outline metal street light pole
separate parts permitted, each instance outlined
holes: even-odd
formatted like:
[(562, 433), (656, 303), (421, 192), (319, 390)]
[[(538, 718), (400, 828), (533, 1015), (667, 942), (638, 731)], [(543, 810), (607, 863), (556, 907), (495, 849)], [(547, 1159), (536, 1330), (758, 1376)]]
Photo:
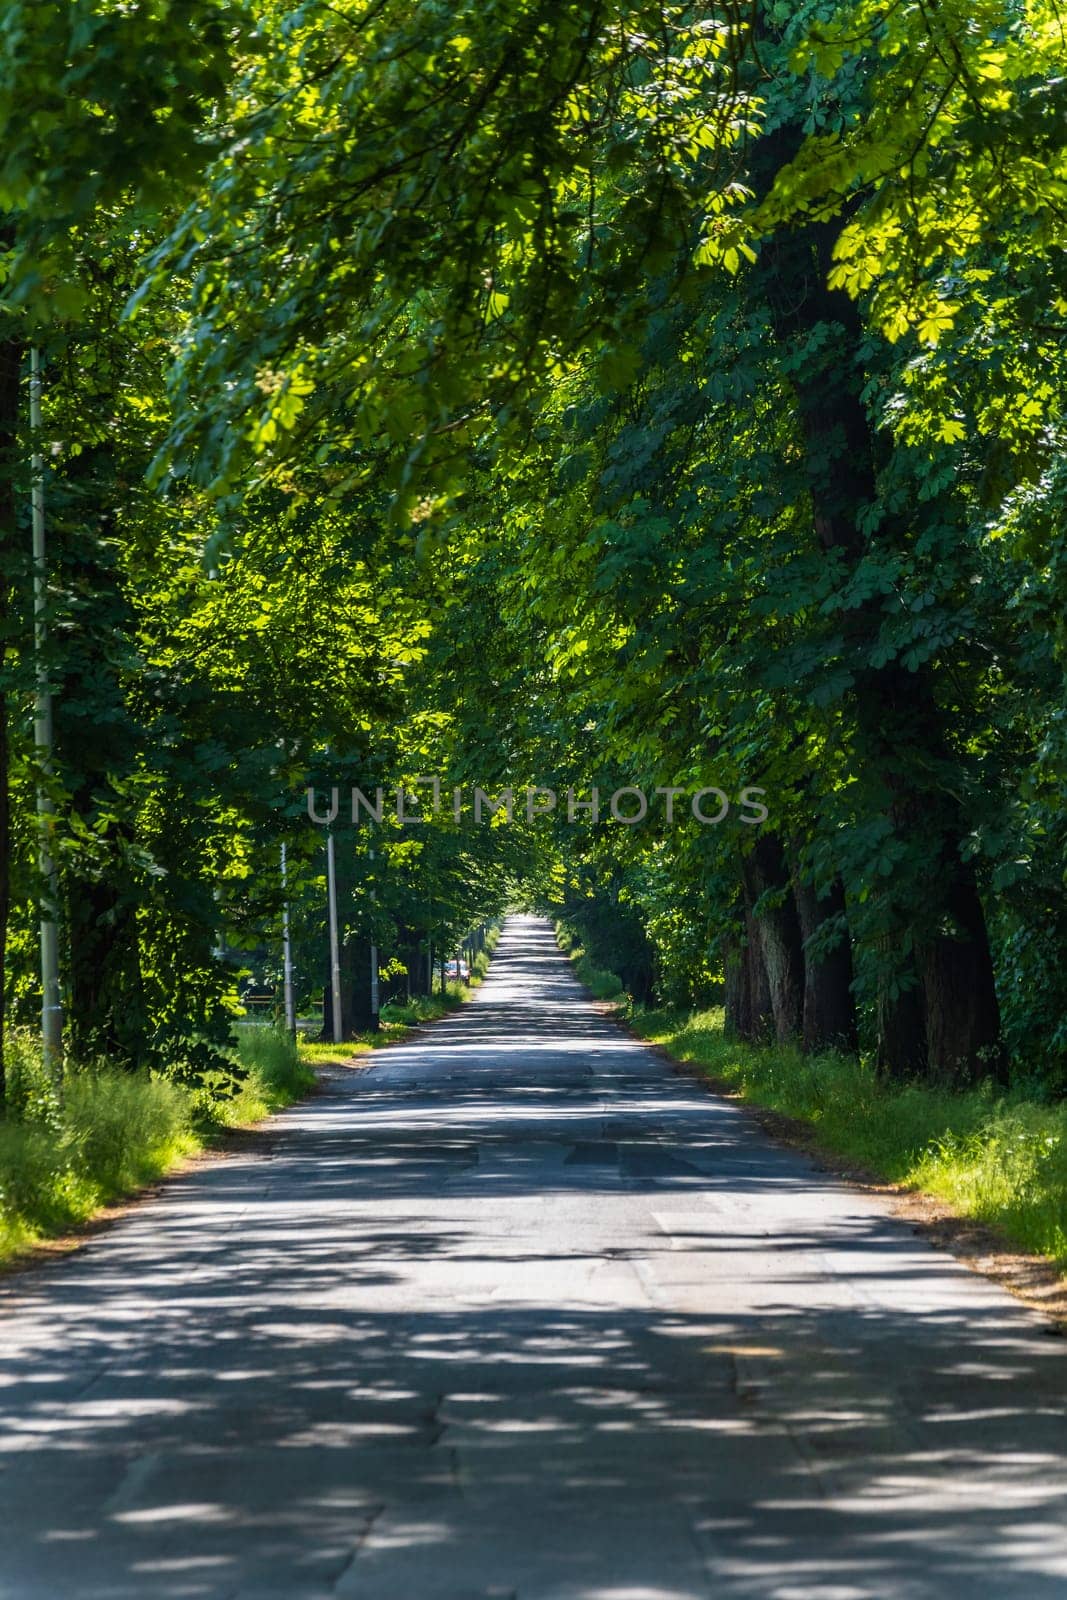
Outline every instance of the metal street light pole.
[(31, 481), (35, 666), (35, 745), (42, 776), (36, 791), (39, 838), (39, 867), (43, 883), (40, 928), (40, 950), (42, 989), (42, 1040), (45, 1067), (58, 1087), (62, 1080), (63, 1063), (62, 1046), (63, 1020), (59, 980), (57, 904), (57, 874), (51, 848), (53, 805), (47, 786), (53, 765), (53, 735), (52, 698), (45, 656), (47, 644), (47, 579), (44, 498), (44, 460), (41, 445), (41, 373), (39, 349), (31, 349), (30, 400), (30, 424), (33, 443)]
[(327, 872), (332, 1018), (333, 1042), (340, 1042), (342, 1037), (341, 990), (338, 927), (336, 873), (334, 836), (331, 830), (327, 835)]
[(290, 1035), (296, 1036), (296, 1020), (294, 994), (290, 917), (290, 907), (287, 882), (287, 858), (286, 845), (283, 841), (280, 848), (281, 860), (281, 880), (283, 892), (282, 926), (283, 936), (283, 978), (285, 1025)]
[[(379, 1025), (379, 1010), (378, 948), (374, 940), (375, 936), (372, 929), (370, 948), (370, 1008), (373, 1030), (377, 1030)], [(374, 870), (375, 852), (372, 845), (369, 851), (372, 875)], [(371, 897), (372, 906), (376, 905), (376, 894), (372, 880)]]

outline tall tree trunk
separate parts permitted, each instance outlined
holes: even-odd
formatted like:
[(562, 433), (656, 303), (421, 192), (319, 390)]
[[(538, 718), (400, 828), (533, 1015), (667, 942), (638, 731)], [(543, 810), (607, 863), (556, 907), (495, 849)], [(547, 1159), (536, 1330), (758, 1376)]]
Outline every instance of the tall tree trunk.
[(399, 954), (405, 970), (404, 988), (407, 1002), (411, 1002), (413, 996), (422, 992), (420, 970), (422, 948), (417, 935), (413, 930), (401, 928), (398, 932), (398, 946)]
[(745, 1032), (741, 1036), (754, 1045), (765, 1045), (774, 1035), (774, 1007), (771, 1003), (771, 986), (766, 975), (766, 963), (763, 959), (763, 930), (752, 913), (752, 906), (745, 901), (744, 983), (745, 1005)]
[[(132, 861), (136, 858), (135, 816), (123, 784), (139, 763), (142, 731), (127, 703), (138, 622), (112, 552), (120, 537), (116, 520), (119, 488), (113, 440), (86, 447), (67, 463), (50, 520), (50, 558), (62, 584), (74, 594), (79, 627), (69, 635), (53, 674), (55, 756), (71, 787), (69, 813), (96, 836), (97, 846), (90, 861), (79, 850), (61, 870), (68, 934), (68, 1033), (75, 1060), (105, 1057), (132, 1069), (150, 1056), (137, 910), (145, 895)], [(86, 741), (84, 701), (88, 691), (99, 723), (95, 738)]]
[(345, 827), (335, 831), (335, 869), (339, 934), (339, 961), (341, 1012), (341, 1041), (371, 1030), (377, 1025), (371, 1006), (371, 941), (357, 928), (353, 927), (356, 874), (355, 852), (357, 837), (356, 830)]
[(765, 1043), (775, 1035), (775, 1021), (769, 981), (763, 951), (761, 923), (753, 914), (754, 899), (743, 876), (739, 909), (742, 925), (742, 935), (728, 947), (724, 964), (726, 993), (724, 1031), (727, 1038), (749, 1043)]
[[(766, 976), (777, 1042), (784, 1043), (800, 1038), (802, 1028), (805, 979), (800, 927), (787, 863), (781, 841), (773, 832), (763, 831), (742, 864), (747, 905), (759, 930), (758, 946)], [(772, 900), (755, 915), (754, 906), (764, 895), (771, 895)]]
[(369, 939), (353, 934), (344, 939), (341, 950), (341, 992), (342, 1038), (347, 1039), (373, 1029), (376, 1023), (371, 1008), (370, 958), (371, 946)]
[[(853, 971), (850, 938), (845, 913), (845, 896), (842, 884), (836, 880), (825, 896), (820, 897), (813, 884), (797, 876), (794, 880), (793, 887), (804, 952), (803, 1050), (808, 1054), (831, 1049), (854, 1053), (858, 1047), (856, 1012), (852, 987)], [(812, 951), (811, 944), (833, 920), (838, 924), (837, 943), (822, 956)]]
[(881, 1073), (901, 1080), (926, 1075), (928, 1066), (926, 1018), (923, 992), (913, 960), (892, 962), (891, 939), (886, 938), (881, 952), (884, 974), (880, 979), (876, 1002), (876, 1034), (875, 1063)]
[(763, 950), (761, 925), (753, 913), (747, 895), (744, 915), (745, 939), (743, 950), (745, 1011), (745, 1028), (741, 1037), (752, 1043), (767, 1043), (775, 1034), (775, 1024), (769, 980)]
[[(920, 1008), (912, 991), (887, 982), (879, 1007), (879, 1055), (890, 1072), (903, 1075), (921, 1066), (933, 1074), (972, 1079), (1003, 1070), (1003, 1047), (985, 920), (972, 871), (959, 849), (967, 829), (957, 810), (945, 804), (945, 771), (955, 765), (942, 724), (928, 667), (910, 671), (894, 659), (882, 666), (859, 666), (853, 673), (858, 756), (890, 797), (887, 810), (912, 859), (925, 862), (921, 876), (897, 871), (887, 885), (894, 915), (912, 933), (924, 1002)], [(868, 549), (860, 514), (876, 500), (876, 445), (861, 396), (863, 327), (856, 306), (844, 292), (826, 287), (834, 246), (846, 219), (838, 218), (782, 234), (765, 247), (754, 282), (766, 298), (777, 338), (786, 346), (826, 327), (836, 331), (794, 370), (793, 385), (804, 441), (815, 533), (822, 548), (839, 559), (846, 573), (861, 564)], [(877, 597), (845, 613), (846, 646), (855, 661), (869, 657), (885, 617)], [(802, 134), (797, 126), (786, 126), (759, 143), (771, 173), (796, 153)], [(878, 538), (899, 539), (903, 530), (888, 528)]]
[(725, 1030), (726, 1038), (736, 1038), (746, 1045), (765, 1045), (774, 1035), (774, 1011), (771, 1005), (771, 987), (768, 983), (760, 945), (760, 927), (754, 917), (745, 911), (745, 933), (733, 956), (733, 965), (726, 967), (726, 1007)]
[[(18, 469), (18, 429), (20, 405), (20, 370), (24, 351), (22, 345), (13, 341), (0, 342), (0, 1108), (7, 1094), (4, 1050), (6, 1007), (6, 956), (10, 903), (10, 859), (11, 847), (7, 697), (2, 678), (10, 626), (11, 572), (19, 545), (16, 484)], [(7, 231), (0, 228), (0, 244), (8, 242)]]
[(925, 1012), (929, 1069), (934, 1074), (954, 1083), (969, 1084), (988, 1076), (1005, 1086), (1009, 1073), (1009, 1060), (1003, 1039), (987, 925), (971, 864), (946, 847), (937, 877), (942, 890), (940, 902), (945, 914), (931, 934), (917, 941), (916, 955)]
[(724, 999), (724, 1035), (729, 1040), (745, 1038), (745, 1011), (747, 999), (745, 980), (746, 974), (743, 949), (740, 939), (731, 937), (723, 949)]
[(110, 882), (71, 879), (67, 882), (66, 913), (69, 936), (69, 997), (68, 1020), (71, 1054), (75, 1060), (88, 1061), (105, 1057), (109, 1062), (132, 1070), (142, 1063), (147, 1054), (145, 1005), (135, 904)]

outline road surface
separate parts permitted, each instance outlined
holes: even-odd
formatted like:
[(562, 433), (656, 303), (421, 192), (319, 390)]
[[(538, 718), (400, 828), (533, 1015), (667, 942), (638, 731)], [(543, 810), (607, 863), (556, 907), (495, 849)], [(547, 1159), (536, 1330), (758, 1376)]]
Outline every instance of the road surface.
[(509, 920), (489, 980), (463, 1012), (360, 1071), (333, 1071), (324, 1092), (281, 1116), (262, 1153), (203, 1163), (70, 1256), (7, 1280), (0, 1297), (0, 1598), (7, 1600), (749, 1600), (1041, 1600), (1067, 1597), (1067, 1353), (1036, 1315), (916, 1238), (878, 1199), (840, 1186), (618, 1031), (586, 1002), (543, 922)]

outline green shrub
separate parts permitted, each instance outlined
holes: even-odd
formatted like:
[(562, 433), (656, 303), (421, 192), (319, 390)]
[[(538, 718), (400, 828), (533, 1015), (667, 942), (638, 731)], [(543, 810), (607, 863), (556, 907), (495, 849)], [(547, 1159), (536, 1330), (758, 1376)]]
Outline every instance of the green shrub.
[(408, 1001), (392, 1001), (382, 1008), (381, 1017), (382, 1022), (410, 1027), (441, 1014), (441, 1009), (438, 995), (432, 998), (422, 995), (413, 995)]
[(229, 1127), (250, 1124), (291, 1103), (305, 1093), (314, 1084), (314, 1070), (301, 1055), (298, 1043), (282, 1025), (240, 1027), (235, 1030), (234, 1058), (243, 1075), (234, 1093), (227, 1092), (228, 1080), (221, 1073), (217, 1084), (208, 1080), (196, 1097), (197, 1122), (206, 1132), (214, 1127)]
[(472, 977), (483, 981), (491, 964), (491, 953), (488, 948), (484, 948), (475, 955), (471, 965)]
[(395, 1001), (382, 1008), (381, 1020), (390, 1024), (411, 1027), (437, 1018), (460, 1006), (470, 993), (468, 987), (457, 980), (447, 980), (444, 996), (436, 987), (432, 996), (413, 995), (410, 1001)]
[(63, 1155), (51, 1134), (43, 1128), (27, 1124), (0, 1122), (0, 1256), (5, 1256), (44, 1233), (55, 1233), (88, 1213), (71, 1206), (73, 1176), (66, 1167)]
[(54, 1108), (54, 1094), (51, 1080), (45, 1070), (39, 1041), (25, 1029), (8, 1028), (5, 1035), (4, 1054), (6, 1078), (6, 1094), (5, 1113), (9, 1121), (41, 1120), (48, 1117)]

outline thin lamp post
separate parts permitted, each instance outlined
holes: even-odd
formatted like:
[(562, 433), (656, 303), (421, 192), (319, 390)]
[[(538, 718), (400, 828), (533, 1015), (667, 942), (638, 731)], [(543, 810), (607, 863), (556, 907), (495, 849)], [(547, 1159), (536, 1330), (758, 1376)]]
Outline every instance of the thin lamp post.
[[(370, 949), (370, 1007), (373, 1030), (379, 1027), (379, 1010), (378, 948), (375, 939), (375, 935), (372, 927)], [(372, 845), (369, 850), (372, 874), (371, 899), (372, 907), (376, 905), (377, 896), (373, 884), (375, 853)]]
[(333, 1042), (341, 1042), (341, 987), (337, 906), (337, 894), (334, 837), (331, 830), (327, 834), (327, 876), (332, 1017)]
[(53, 730), (52, 697), (45, 656), (47, 645), (47, 584), (43, 453), (41, 447), (41, 369), (39, 349), (31, 348), (30, 399), (30, 424), (32, 441), (31, 484), (35, 667), (35, 746), (41, 774), (36, 799), (39, 840), (39, 867), (43, 883), (40, 926), (40, 952), (42, 987), (42, 1042), (45, 1067), (57, 1085), (62, 1082), (63, 1060), (62, 1047), (63, 1019), (59, 980), (57, 902), (57, 874), (51, 848), (53, 805), (47, 784), (53, 770)]
[(281, 880), (283, 895), (282, 920), (283, 946), (283, 980), (285, 1023), (289, 1035), (296, 1036), (296, 1024), (291, 937), (290, 912), (287, 877), (287, 850), (284, 840), (280, 846)]

